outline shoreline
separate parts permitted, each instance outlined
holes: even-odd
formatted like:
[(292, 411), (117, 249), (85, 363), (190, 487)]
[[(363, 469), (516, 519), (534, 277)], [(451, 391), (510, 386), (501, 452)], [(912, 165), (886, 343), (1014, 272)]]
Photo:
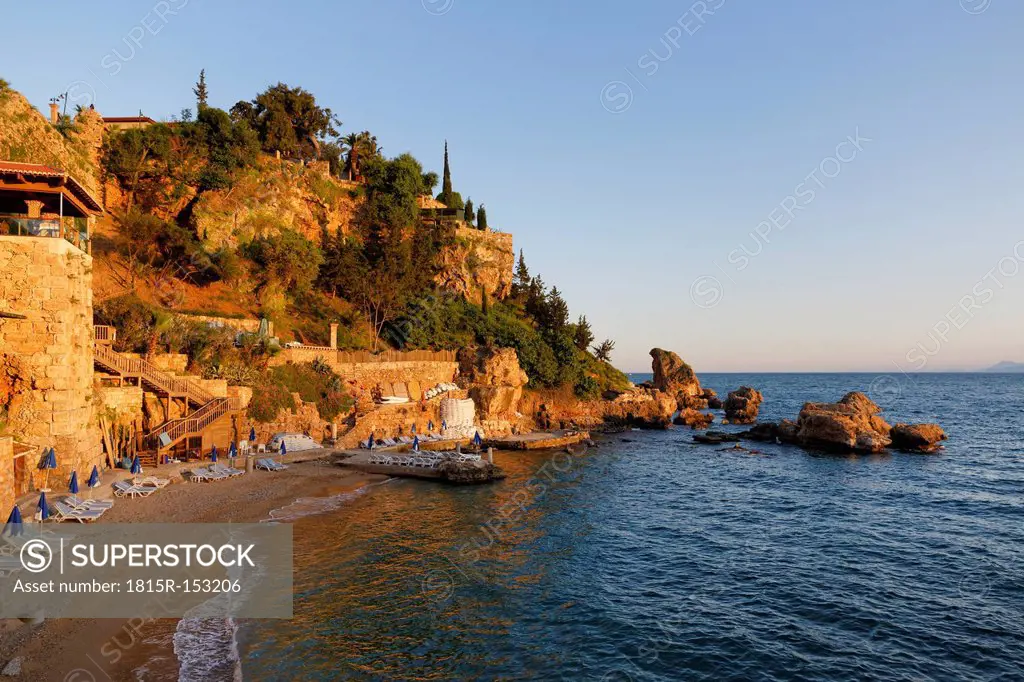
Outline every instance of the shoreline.
[[(167, 619), (139, 622), (122, 619), (50, 619), (38, 625), (22, 624), (17, 620), (0, 621), (0, 666), (17, 657), (22, 657), (22, 674), (3, 679), (32, 681), (51, 680), (76, 682), (136, 680), (133, 670), (147, 663), (156, 652), (173, 661), (174, 669), (149, 670), (171, 679), (177, 679), (178, 661), (173, 649), (173, 638), (160, 644), (143, 643), (155, 634), (173, 633), (179, 619)], [(386, 476), (368, 474), (336, 466), (306, 462), (290, 464), (288, 470), (277, 472), (258, 471), (232, 479), (208, 483), (176, 482), (148, 498), (122, 499), (97, 523), (255, 523), (270, 520), (272, 512), (286, 508), (304, 498), (325, 499), (355, 491), (369, 484), (386, 480)], [(284, 518), (278, 522), (291, 523), (292, 519)]]

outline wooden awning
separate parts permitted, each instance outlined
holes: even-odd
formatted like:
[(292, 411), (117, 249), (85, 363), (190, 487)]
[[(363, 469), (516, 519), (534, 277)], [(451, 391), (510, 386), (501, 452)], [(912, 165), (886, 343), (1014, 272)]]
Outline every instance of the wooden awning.
[(82, 217), (101, 214), (103, 210), (101, 204), (73, 177), (61, 170), (41, 165), (4, 161), (0, 161), (0, 198), (6, 199), (8, 204), (11, 200), (29, 200), (33, 199), (43, 201), (49, 212), (57, 214), (61, 196), (64, 200), (64, 214)]

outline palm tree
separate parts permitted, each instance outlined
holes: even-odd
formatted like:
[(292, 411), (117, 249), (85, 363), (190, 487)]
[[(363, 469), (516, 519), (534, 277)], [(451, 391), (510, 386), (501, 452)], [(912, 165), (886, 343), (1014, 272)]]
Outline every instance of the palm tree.
[(352, 133), (340, 139), (343, 151), (346, 155), (345, 164), (349, 181), (359, 180), (360, 176), (360, 164), (362, 159), (371, 158), (381, 153), (381, 149), (378, 144), (377, 138), (368, 131), (364, 131), (360, 133)]
[(615, 346), (615, 342), (609, 339), (607, 339), (600, 344), (592, 348), (595, 358), (600, 361), (609, 362), (611, 353)]

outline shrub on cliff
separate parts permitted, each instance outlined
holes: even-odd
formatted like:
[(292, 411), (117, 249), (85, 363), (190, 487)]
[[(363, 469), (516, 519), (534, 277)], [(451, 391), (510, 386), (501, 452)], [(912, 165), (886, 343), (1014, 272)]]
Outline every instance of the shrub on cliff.
[(117, 329), (117, 336), (113, 349), (120, 352), (145, 352), (155, 325), (155, 316), (152, 308), (133, 293), (106, 300), (95, 305), (94, 310), (94, 320), (95, 324), (112, 326)]
[(322, 419), (330, 421), (349, 410), (353, 404), (339, 377), (324, 364), (304, 363), (283, 365), (270, 369), (256, 387), (248, 411), (249, 416), (261, 422), (272, 422), (280, 409), (295, 409), (292, 393), (298, 393), (303, 401), (315, 404)]

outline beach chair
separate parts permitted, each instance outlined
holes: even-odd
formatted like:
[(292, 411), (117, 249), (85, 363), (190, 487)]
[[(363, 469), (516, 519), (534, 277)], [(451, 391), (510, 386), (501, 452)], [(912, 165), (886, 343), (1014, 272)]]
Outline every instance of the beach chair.
[(244, 471), (218, 463), (214, 463), (208, 468), (215, 473), (223, 474), (229, 477), (232, 477), (245, 474)]
[(255, 460), (255, 468), (270, 471), (274, 470), (270, 464), (269, 465), (269, 460), (265, 458)]
[(81, 523), (91, 522), (97, 520), (102, 516), (105, 510), (77, 510), (65, 504), (61, 501), (55, 501), (52, 506), (53, 512), (52, 518), (57, 522), (62, 522), (68, 520), (76, 520)]
[(160, 488), (163, 488), (171, 484), (171, 479), (162, 479), (155, 476), (149, 476), (141, 480), (137, 479), (134, 480), (135, 485)]
[(195, 468), (189, 471), (192, 482), (207, 482), (213, 479), (208, 469), (203, 468)]
[(126, 480), (121, 480), (113, 483), (113, 488), (115, 496), (120, 497), (129, 497), (134, 498), (138, 496), (145, 497), (157, 491), (157, 487), (137, 486)]
[(76, 495), (71, 494), (65, 498), (64, 502), (75, 509), (85, 509), (106, 510), (114, 507), (114, 501), (110, 500), (88, 500), (80, 498)]

